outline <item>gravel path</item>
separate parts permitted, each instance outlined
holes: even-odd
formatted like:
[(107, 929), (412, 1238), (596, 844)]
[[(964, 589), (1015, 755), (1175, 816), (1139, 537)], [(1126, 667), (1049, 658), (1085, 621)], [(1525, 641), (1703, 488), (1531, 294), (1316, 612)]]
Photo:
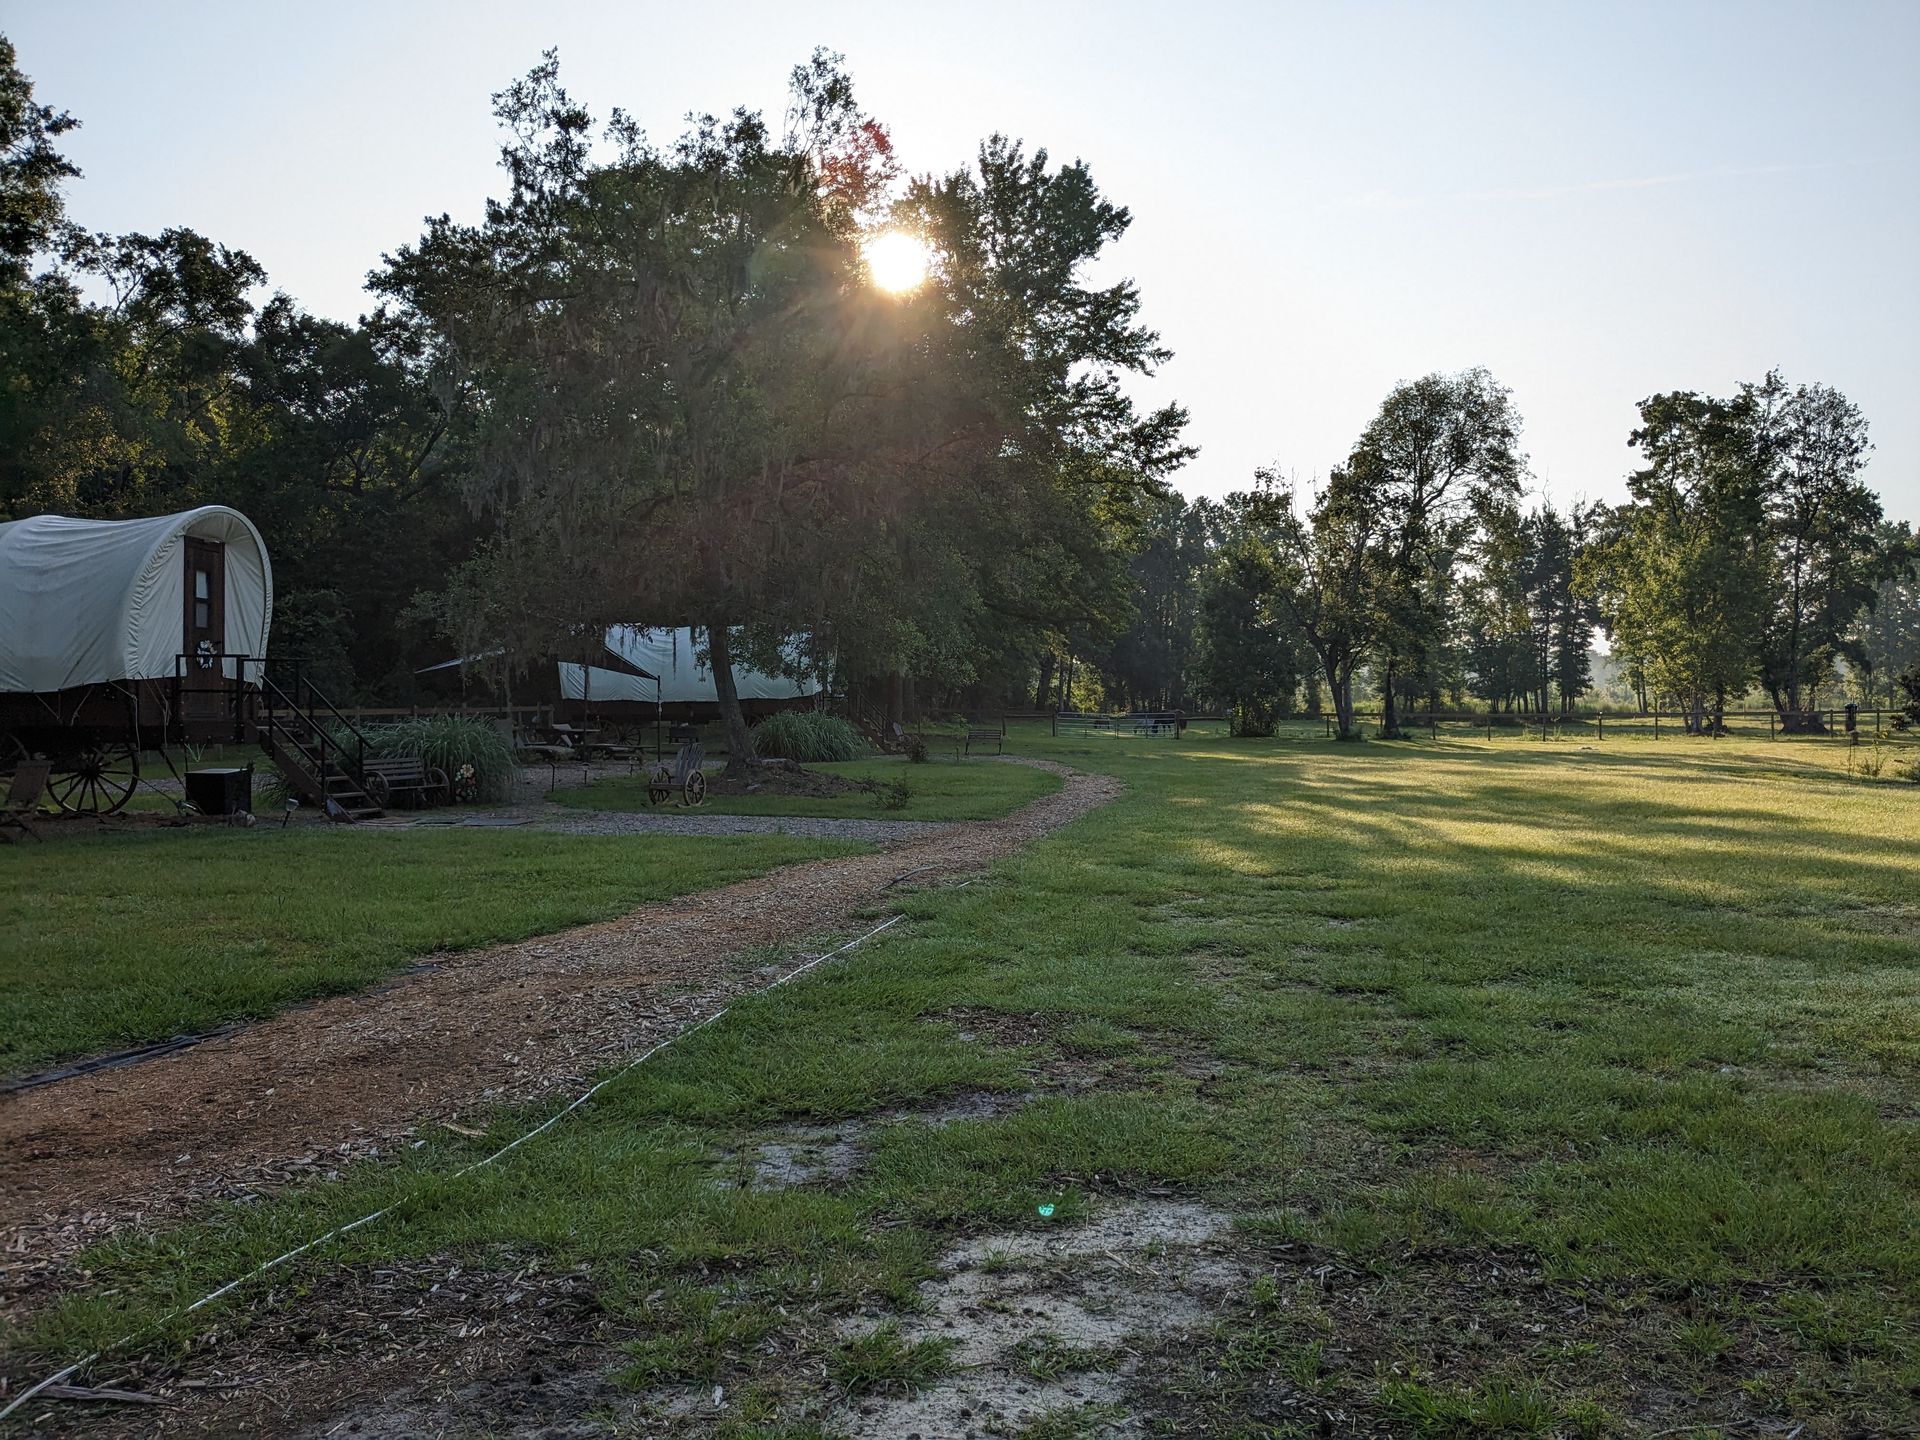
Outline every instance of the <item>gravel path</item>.
[[(703, 1020), (741, 994), (759, 990), (803, 962), (796, 942), (836, 927), (908, 876), (924, 884), (981, 867), (1119, 795), (1119, 781), (1025, 759), (1064, 776), (1064, 787), (998, 820), (922, 827), (887, 850), (790, 866), (757, 879), (644, 907), (620, 919), (441, 958), (382, 990), (329, 999), (147, 1063), (85, 1074), (0, 1099), (0, 1290), (0, 1310), (19, 1311), (60, 1283), (66, 1259), (83, 1244), (127, 1224), (165, 1223), (207, 1200), (256, 1193), (403, 1145), (417, 1128), (488, 1104), (577, 1089), (596, 1070)], [(783, 827), (833, 823), (901, 827), (903, 822), (782, 822)]]

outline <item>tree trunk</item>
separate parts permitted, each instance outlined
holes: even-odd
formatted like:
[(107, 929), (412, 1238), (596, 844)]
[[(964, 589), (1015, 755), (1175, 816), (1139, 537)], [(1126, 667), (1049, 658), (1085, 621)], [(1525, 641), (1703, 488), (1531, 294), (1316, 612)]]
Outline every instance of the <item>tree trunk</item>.
[(1395, 692), (1395, 676), (1396, 662), (1390, 658), (1385, 666), (1385, 680), (1382, 689), (1382, 736), (1387, 739), (1396, 739), (1400, 737), (1400, 728), (1398, 723)]
[(1317, 718), (1322, 714), (1323, 706), (1320, 677), (1309, 670), (1306, 680), (1306, 691), (1307, 713), (1311, 716)]
[(731, 778), (743, 777), (751, 771), (754, 758), (750, 737), (738, 696), (732, 667), (730, 639), (725, 624), (709, 624), (707, 628), (711, 667), (713, 672), (719, 711), (726, 730), (728, 754), (724, 775)]
[(1351, 670), (1343, 672), (1340, 666), (1328, 664), (1325, 668), (1330, 693), (1335, 712), (1337, 738), (1344, 741), (1354, 739)]
[(906, 716), (905, 677), (903, 672), (895, 671), (888, 674), (886, 685), (886, 719), (890, 726), (895, 724), (904, 726)]
[(1048, 708), (1054, 672), (1057, 661), (1054, 652), (1049, 649), (1041, 657), (1038, 683), (1035, 690), (1034, 709), (1042, 712)]

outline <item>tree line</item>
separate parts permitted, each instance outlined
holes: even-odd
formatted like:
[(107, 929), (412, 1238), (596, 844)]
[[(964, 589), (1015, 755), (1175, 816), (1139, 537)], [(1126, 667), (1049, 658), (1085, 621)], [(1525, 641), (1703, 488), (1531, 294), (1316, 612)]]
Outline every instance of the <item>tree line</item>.
[[(1130, 281), (1094, 284), (1095, 263), (1131, 224), (1083, 165), (993, 134), (964, 168), (907, 177), (838, 58), (820, 51), (795, 69), (781, 117), (737, 107), (658, 143), (618, 110), (601, 124), (565, 90), (553, 54), (494, 97), (505, 183), (474, 224), (439, 216), (368, 275), (376, 306), (352, 325), (308, 314), (247, 255), (185, 228), (122, 236), (85, 233), (64, 211), (76, 170), (60, 149), (76, 118), (43, 103), (0, 37), (0, 514), (144, 515), (218, 501), (247, 512), (266, 534), (276, 567), (275, 637), (343, 700), (408, 700), (417, 666), (453, 653), (481, 658), (503, 684), (556, 656), (592, 661), (608, 625), (694, 625), (715, 671), (735, 758), (751, 755), (730, 675), (736, 662), (810, 671), (895, 720), (914, 710), (1092, 706), (1229, 709), (1250, 734), (1296, 709), (1329, 707), (1350, 735), (1357, 694), (1377, 696), (1390, 734), (1418, 704), (1568, 711), (1592, 689), (1592, 640), (1603, 631), (1641, 699), (1683, 706), (1701, 728), (1755, 682), (1797, 723), (1840, 666), (1883, 686), (1917, 659), (1912, 534), (1885, 524), (1865, 483), (1866, 423), (1841, 395), (1769, 376), (1726, 400), (1676, 392), (1644, 402), (1627, 504), (1528, 507), (1519, 418), (1507, 391), (1482, 370), (1399, 385), (1325, 484), (1302, 488), (1269, 471), (1224, 500), (1183, 500), (1167, 481), (1190, 456), (1182, 407), (1137, 408), (1126, 384), (1169, 359)], [(864, 245), (883, 231), (917, 236), (929, 259), (924, 282), (890, 293), (872, 282)]]
[(1723, 399), (1679, 390), (1643, 400), (1629, 443), (1639, 458), (1622, 505), (1527, 503), (1519, 417), (1508, 391), (1482, 370), (1396, 385), (1345, 460), (1319, 487), (1300, 488), (1273, 471), (1221, 502), (1168, 502), (1136, 561), (1144, 605), (1105, 660), (1108, 698), (1154, 705), (1224, 707), (1244, 733), (1269, 733), (1280, 715), (1327, 706), (1342, 736), (1356, 735), (1355, 694), (1371, 690), (1389, 736), (1414, 706), (1566, 715), (1595, 690), (1596, 638), (1607, 637), (1614, 680), (1639, 708), (1667, 707), (1701, 733), (1719, 729), (1727, 707), (1757, 691), (1789, 731), (1819, 727), (1822, 695), (1913, 704), (1920, 679), (1920, 545), (1909, 523), (1891, 524), (1861, 473), (1871, 450), (1865, 418), (1839, 391), (1770, 374)]

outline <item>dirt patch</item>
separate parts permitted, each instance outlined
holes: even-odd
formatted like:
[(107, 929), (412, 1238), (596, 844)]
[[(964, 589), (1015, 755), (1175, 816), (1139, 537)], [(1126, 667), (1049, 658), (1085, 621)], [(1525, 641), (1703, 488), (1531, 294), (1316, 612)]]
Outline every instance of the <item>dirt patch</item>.
[(452, 957), (380, 993), (334, 998), (149, 1063), (74, 1078), (0, 1099), (0, 1150), (10, 1158), (0, 1177), (0, 1305), (16, 1313), (58, 1284), (60, 1267), (79, 1247), (123, 1225), (167, 1223), (210, 1200), (247, 1196), (405, 1144), (419, 1125), (455, 1118), (472, 1108), (577, 1088), (595, 1071), (693, 1024), (776, 977), (743, 968), (733, 958), (756, 947), (782, 946), (781, 974), (802, 961), (789, 950), (794, 938), (840, 925), (908, 873), (924, 884), (982, 866), (1117, 796), (1120, 783), (1040, 761), (1023, 761), (1064, 774), (1064, 788), (996, 821), (949, 827), (886, 852), (797, 865), (755, 880), (642, 908), (621, 919)]
[(836, 1182), (850, 1177), (860, 1166), (861, 1148), (859, 1143), (860, 1127), (850, 1125), (839, 1128), (789, 1127), (781, 1138), (761, 1143), (754, 1157), (750, 1185), (761, 1190), (789, 1188), (800, 1185)]
[[(1360, 1258), (1301, 1242), (1243, 1250), (1248, 1280), (1206, 1333), (1169, 1335), (1141, 1358), (1131, 1394), (1152, 1433), (1293, 1434), (1360, 1438), (1420, 1433), (1430, 1404), (1460, 1404), (1459, 1396), (1506, 1393), (1534, 1415), (1528, 1426), (1508, 1429), (1489, 1416), (1451, 1421), (1445, 1433), (1678, 1435), (1706, 1432), (1825, 1440), (1898, 1433), (1872, 1413), (1840, 1413), (1823, 1390), (1859, 1358), (1812, 1353), (1757, 1319), (1782, 1288), (1744, 1286), (1745, 1316), (1679, 1287), (1668, 1293), (1635, 1283), (1564, 1286), (1549, 1280), (1536, 1259), (1517, 1252), (1459, 1247)], [(1754, 1387), (1756, 1378), (1791, 1374), (1798, 1395)]]
[[(758, 1190), (782, 1189), (802, 1185), (834, 1185), (853, 1176), (865, 1161), (872, 1132), (879, 1126), (910, 1121), (935, 1130), (955, 1123), (999, 1118), (1019, 1110), (1033, 1098), (1031, 1094), (981, 1091), (952, 1096), (925, 1108), (890, 1111), (871, 1118), (851, 1118), (834, 1126), (790, 1125), (775, 1128), (748, 1150), (744, 1174), (735, 1168), (729, 1175)], [(730, 1152), (721, 1158), (736, 1165), (742, 1152)]]
[(597, 1420), (633, 1404), (611, 1381), (624, 1331), (600, 1311), (584, 1274), (546, 1271), (537, 1263), (472, 1271), (451, 1256), (432, 1260), (339, 1270), (316, 1287), (283, 1292), (236, 1337), (217, 1329), (197, 1338), (181, 1360), (137, 1357), (118, 1369), (103, 1363), (91, 1383), (148, 1395), (158, 1404), (50, 1404), (21, 1412), (66, 1434), (166, 1436), (194, 1434), (335, 1436), (366, 1440), (507, 1433), (563, 1440), (607, 1433)]
[(1050, 1044), (1062, 1018), (1052, 1013), (1025, 1013), (1001, 1011), (982, 1007), (952, 1007), (931, 1017), (954, 1026), (960, 1039), (968, 1041), (987, 1040), (997, 1046), (1012, 1048), (1044, 1046)]
[[(919, 1289), (925, 1311), (899, 1324), (906, 1341), (947, 1341), (953, 1373), (914, 1393), (847, 1402), (829, 1418), (834, 1427), (852, 1434), (939, 1437), (1012, 1434), (1045, 1416), (1077, 1413), (1098, 1423), (1096, 1433), (1118, 1437), (1143, 1433), (1124, 1414), (1130, 1382), (1145, 1357), (1174, 1333), (1204, 1330), (1248, 1275), (1223, 1247), (1231, 1223), (1224, 1213), (1188, 1202), (1139, 1202), (1112, 1207), (1084, 1226), (983, 1236), (959, 1245), (942, 1257), (939, 1276)], [(870, 1331), (889, 1317), (866, 1314), (841, 1327), (849, 1337)]]

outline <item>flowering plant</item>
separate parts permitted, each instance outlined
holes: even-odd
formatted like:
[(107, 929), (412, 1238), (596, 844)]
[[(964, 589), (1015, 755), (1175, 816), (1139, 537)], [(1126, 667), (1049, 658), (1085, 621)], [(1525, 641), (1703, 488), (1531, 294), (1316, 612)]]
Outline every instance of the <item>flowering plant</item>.
[(473, 764), (467, 763), (461, 765), (455, 773), (452, 784), (454, 800), (465, 803), (474, 801), (478, 796), (478, 779), (476, 770)]

